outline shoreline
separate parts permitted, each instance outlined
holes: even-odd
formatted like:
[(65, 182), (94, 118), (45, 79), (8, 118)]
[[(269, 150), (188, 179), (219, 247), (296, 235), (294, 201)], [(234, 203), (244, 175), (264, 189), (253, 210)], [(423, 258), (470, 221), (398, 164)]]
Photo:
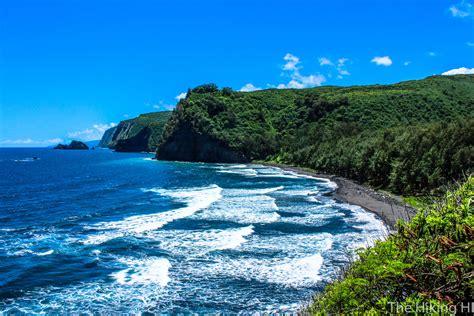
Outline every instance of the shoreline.
[(337, 201), (350, 204), (357, 205), (372, 213), (376, 214), (391, 230), (395, 229), (396, 223), (400, 218), (408, 222), (416, 213), (416, 209), (404, 203), (400, 197), (384, 192), (380, 192), (355, 182), (346, 178), (333, 175), (321, 174), (310, 169), (275, 163), (261, 162), (256, 163), (279, 168), (283, 170), (289, 171), (304, 175), (331, 180), (337, 184), (337, 188), (332, 192), (326, 195), (333, 197)]

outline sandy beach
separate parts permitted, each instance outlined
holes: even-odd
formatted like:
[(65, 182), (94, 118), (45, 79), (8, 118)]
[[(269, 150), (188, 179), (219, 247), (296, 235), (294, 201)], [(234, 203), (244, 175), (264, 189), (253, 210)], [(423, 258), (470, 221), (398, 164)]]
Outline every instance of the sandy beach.
[(280, 164), (268, 163), (263, 163), (265, 164), (301, 174), (328, 179), (336, 183), (338, 187), (330, 195), (339, 201), (360, 206), (367, 210), (376, 214), (392, 229), (394, 229), (397, 221), (401, 219), (408, 221), (416, 214), (416, 210), (410, 206), (404, 203), (400, 197), (384, 192), (380, 192), (359, 184), (351, 180), (342, 177), (331, 175), (317, 173), (308, 169)]

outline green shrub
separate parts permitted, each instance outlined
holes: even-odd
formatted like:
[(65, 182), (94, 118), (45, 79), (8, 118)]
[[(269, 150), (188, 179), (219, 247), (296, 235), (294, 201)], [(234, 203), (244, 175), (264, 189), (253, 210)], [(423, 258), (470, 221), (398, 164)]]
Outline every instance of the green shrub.
[(383, 314), (396, 312), (396, 307), (405, 306), (418, 307), (433, 305), (448, 314), (455, 306), (460, 312), (462, 302), (472, 301), (474, 286), (473, 270), (474, 242), (474, 177), (472, 176), (454, 192), (448, 192), (443, 201), (432, 205), (428, 208), (420, 210), (410, 223), (399, 222), (397, 232), (384, 241), (380, 241), (370, 248), (359, 252), (359, 259), (343, 274), (343, 279), (327, 286), (323, 293), (316, 297), (312, 305), (307, 310), (314, 314)]

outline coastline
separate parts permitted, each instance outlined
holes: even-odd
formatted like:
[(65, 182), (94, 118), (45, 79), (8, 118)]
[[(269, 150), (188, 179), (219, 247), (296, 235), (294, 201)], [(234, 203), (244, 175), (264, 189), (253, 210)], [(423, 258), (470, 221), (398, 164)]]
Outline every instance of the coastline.
[(310, 169), (275, 163), (264, 162), (258, 161), (259, 164), (281, 168), (283, 170), (289, 171), (309, 176), (331, 180), (337, 184), (337, 189), (328, 195), (340, 202), (357, 205), (379, 216), (388, 227), (393, 230), (396, 226), (396, 222), (400, 219), (408, 221), (416, 214), (416, 210), (412, 207), (404, 203), (400, 197), (384, 192), (380, 192), (359, 184), (346, 178), (333, 175), (321, 174)]

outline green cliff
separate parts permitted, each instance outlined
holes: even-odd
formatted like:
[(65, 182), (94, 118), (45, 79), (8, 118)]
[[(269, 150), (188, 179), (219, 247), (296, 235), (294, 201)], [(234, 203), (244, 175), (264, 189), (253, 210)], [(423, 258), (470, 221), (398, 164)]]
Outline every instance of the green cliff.
[(112, 139), (116, 130), (117, 130), (117, 126), (110, 128), (104, 132), (104, 133), (98, 144), (98, 147), (106, 148), (110, 148), (109, 147), (112, 142)]
[(110, 148), (116, 151), (129, 152), (143, 152), (141, 151), (151, 152), (156, 150), (159, 141), (164, 127), (172, 112), (167, 111), (165, 112), (158, 112), (143, 114), (135, 118), (120, 122), (117, 126), (110, 129), (105, 132), (99, 144), (100, 147)]
[(233, 91), (227, 88), (220, 90), (213, 84), (200, 86), (189, 91), (187, 97), (179, 102), (164, 130), (157, 152), (157, 159), (214, 162), (241, 162), (257, 160), (269, 160), (306, 167), (351, 178), (381, 188), (386, 188), (398, 193), (416, 193), (439, 187), (472, 171), (474, 155), (474, 75), (453, 76), (434, 76), (421, 80), (402, 82), (398, 84), (344, 87), (324, 87), (297, 90), (291, 89), (271, 89), (246, 93)]

